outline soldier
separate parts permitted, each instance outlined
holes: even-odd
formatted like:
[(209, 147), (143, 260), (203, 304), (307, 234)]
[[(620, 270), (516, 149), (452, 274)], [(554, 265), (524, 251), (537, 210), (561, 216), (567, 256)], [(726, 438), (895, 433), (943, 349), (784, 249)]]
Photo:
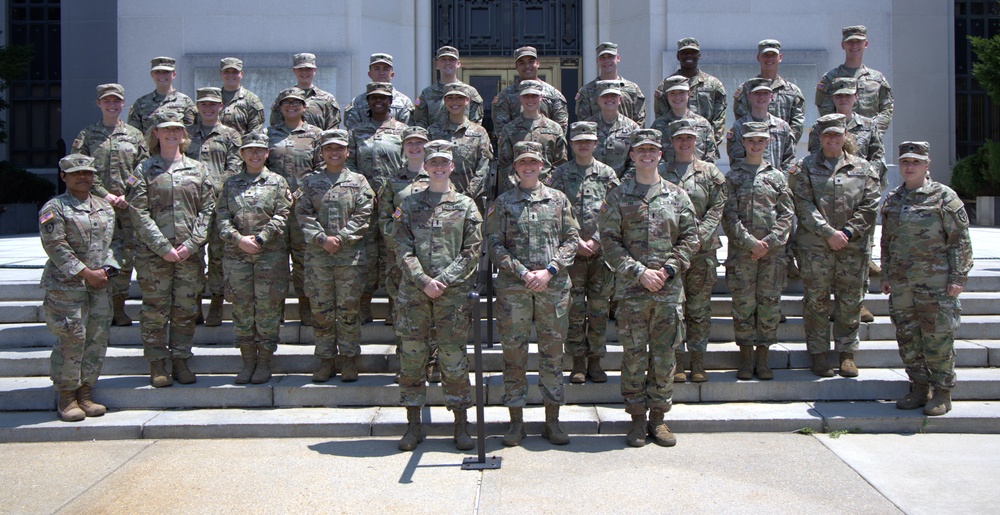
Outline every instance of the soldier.
[[(683, 189), (688, 195), (695, 212), (697, 223), (698, 249), (690, 260), (690, 266), (682, 276), (685, 296), (684, 307), (685, 339), (690, 355), (691, 382), (704, 382), (708, 380), (703, 362), (711, 330), (711, 298), (712, 288), (717, 280), (718, 259), (715, 251), (722, 246), (718, 234), (718, 227), (726, 200), (725, 177), (715, 165), (695, 158), (694, 153), (699, 132), (690, 119), (679, 119), (670, 124), (670, 139), (674, 152), (674, 160), (658, 164), (658, 172), (661, 177)], [(676, 363), (674, 382), (686, 382), (683, 364), (684, 341), (675, 351)]]
[(174, 382), (166, 371), (166, 358), (172, 358), (172, 377), (182, 384), (195, 383), (196, 377), (188, 367), (198, 308), (197, 297), (204, 287), (204, 248), (215, 206), (216, 196), (208, 170), (203, 164), (184, 155), (190, 143), (179, 112), (164, 109), (153, 117), (154, 126), (147, 135), (147, 141), (152, 157), (142, 162), (129, 179), (128, 201), (138, 242), (136, 253), (136, 272), (143, 295), (143, 306), (140, 315), (140, 326), (145, 356), (150, 362), (151, 385), (155, 387), (169, 386)]
[(523, 418), (528, 386), (525, 373), (531, 324), (534, 319), (538, 337), (539, 384), (545, 409), (546, 421), (541, 435), (555, 445), (569, 444), (569, 437), (558, 425), (559, 406), (565, 402), (562, 374), (563, 343), (567, 333), (570, 285), (567, 267), (572, 264), (579, 242), (579, 226), (574, 216), (570, 202), (564, 194), (541, 183), (539, 179), (544, 163), (541, 144), (529, 141), (516, 143), (514, 167), (520, 180), (518, 186), (500, 195), (488, 210), (486, 231), (492, 261), (499, 270), (496, 282), (497, 312), (496, 320), (504, 355), (504, 389), (503, 404), (509, 408), (511, 425), (501, 442), (506, 446), (517, 446), (526, 435)]
[[(697, 145), (695, 155), (697, 159), (713, 163), (720, 157), (713, 125), (709, 120), (695, 112), (690, 106), (691, 93), (689, 80), (685, 77), (680, 75), (675, 75), (665, 79), (660, 83), (658, 102), (663, 101), (667, 106), (653, 123), (652, 128), (663, 134), (669, 135), (669, 127), (671, 122), (681, 119), (690, 119), (698, 132)], [(668, 136), (661, 143), (664, 160), (670, 162), (673, 158), (673, 148)]]
[(226, 57), (221, 60), (220, 67), (220, 74), (222, 81), (222, 97), (224, 106), (219, 116), (220, 121), (225, 125), (234, 129), (241, 135), (259, 132), (263, 129), (265, 120), (264, 115), (264, 108), (258, 96), (241, 85), (243, 74), (243, 63), (240, 59), (233, 57)]
[(726, 263), (726, 280), (732, 295), (732, 313), (735, 337), (740, 350), (741, 360), (736, 376), (739, 380), (750, 380), (755, 373), (760, 380), (772, 380), (773, 374), (768, 365), (768, 346), (777, 343), (777, 328), (780, 321), (780, 308), (781, 293), (786, 283), (786, 253), (784, 247), (789, 237), (795, 214), (791, 195), (785, 173), (775, 167), (764, 158), (771, 134), (768, 122), (747, 121), (740, 132), (746, 155), (726, 177), (727, 196), (722, 224), (728, 239), (728, 249)]
[(622, 114), (619, 107), (623, 99), (624, 93), (618, 88), (619, 82), (602, 80), (597, 82), (597, 88), (600, 93), (596, 100), (600, 110), (590, 120), (597, 122), (597, 146), (594, 152), (594, 158), (614, 169), (617, 175), (621, 177), (629, 166), (628, 159), (631, 133), (641, 128), (639, 124)]
[(470, 120), (465, 113), (470, 100), (462, 85), (448, 84), (445, 89), (443, 100), (447, 113), (447, 118), (428, 126), (428, 137), (433, 140), (446, 140), (452, 143), (452, 156), (455, 169), (451, 176), (452, 183), (456, 186), (456, 190), (476, 200), (484, 193), (484, 182), (488, 176), (493, 155), (493, 150), (487, 131), (478, 123)]
[(819, 109), (820, 116), (836, 112), (835, 106), (829, 96), (829, 91), (833, 91), (832, 86), (833, 79), (840, 77), (852, 77), (857, 80), (858, 100), (853, 110), (862, 115), (873, 119), (881, 134), (886, 131), (891, 121), (893, 109), (893, 99), (890, 86), (883, 74), (864, 65), (862, 61), (864, 50), (868, 47), (867, 30), (863, 25), (843, 27), (841, 47), (845, 50), (845, 60), (843, 64), (827, 72), (818, 83), (815, 98), (815, 102)]
[[(699, 41), (694, 38), (684, 38), (678, 41), (678, 50), (676, 55), (680, 65), (679, 69), (671, 75), (675, 76), (679, 75), (688, 79), (690, 90), (689, 106), (692, 111), (708, 120), (713, 127), (714, 141), (716, 145), (721, 145), (725, 127), (725, 113), (727, 105), (727, 98), (723, 84), (719, 79), (700, 70), (697, 66), (701, 56)], [(665, 94), (673, 83), (668, 76), (656, 89), (654, 111), (657, 118), (662, 116), (672, 109)]]
[(127, 123), (138, 129), (145, 135), (153, 126), (153, 115), (164, 110), (172, 110), (181, 114), (182, 121), (185, 125), (194, 123), (197, 113), (195, 104), (189, 97), (173, 88), (173, 82), (176, 77), (175, 65), (177, 61), (170, 57), (156, 57), (151, 60), (151, 69), (150, 73), (155, 85), (154, 91), (137, 99), (130, 108), (127, 119)]
[(326, 168), (303, 179), (294, 209), (308, 244), (305, 257), (307, 281), (305, 286), (307, 296), (313, 301), (315, 353), (320, 359), (320, 365), (312, 377), (313, 382), (326, 382), (335, 374), (337, 354), (343, 356), (340, 372), (343, 383), (357, 381), (361, 331), (358, 311), (364, 283), (364, 267), (366, 259), (375, 259), (367, 255), (362, 241), (372, 220), (374, 193), (365, 177), (348, 169), (348, 132), (340, 129), (323, 131), (321, 152)]
[(539, 107), (540, 112), (550, 119), (557, 123), (565, 134), (569, 118), (566, 100), (562, 93), (554, 87), (538, 78), (539, 64), (537, 50), (530, 46), (517, 48), (514, 54), (516, 70), (518, 74), (518, 79), (504, 89), (494, 98), (491, 114), (493, 125), (493, 133), (499, 138), (505, 126), (509, 123), (521, 112), (522, 106), (520, 99), (521, 87), (519, 82), (527, 80), (538, 81), (537, 87), (541, 90), (541, 101)]
[[(621, 388), (626, 410), (632, 417), (632, 426), (625, 440), (630, 447), (645, 446), (647, 431), (659, 446), (676, 445), (676, 438), (664, 422), (664, 414), (671, 409), (676, 348), (683, 343), (683, 281), (675, 278), (688, 269), (691, 257), (698, 247), (697, 219), (692, 203), (684, 190), (662, 178), (657, 173), (662, 135), (656, 129), (642, 129), (633, 133), (631, 158), (636, 166), (635, 177), (626, 179), (619, 187), (611, 191), (601, 208), (601, 240), (607, 262), (616, 272), (615, 297), (618, 301), (617, 322), (623, 349)], [(650, 412), (648, 426), (646, 422), (646, 410)]]
[[(345, 115), (344, 124), (347, 129), (353, 131), (368, 120), (370, 107), (367, 96), (367, 92), (357, 95), (345, 109)], [(373, 83), (382, 83), (389, 84), (394, 76), (392, 55), (383, 53), (371, 54), (368, 76)], [(415, 109), (413, 102), (404, 94), (398, 90), (392, 88), (388, 90), (392, 96), (389, 108), (390, 117), (405, 125), (409, 125)]]
[(606, 354), (606, 336), (611, 292), (613, 288), (613, 274), (604, 261), (597, 224), (599, 209), (608, 192), (619, 184), (618, 176), (611, 167), (595, 159), (593, 155), (598, 139), (596, 122), (576, 122), (571, 125), (571, 145), (575, 159), (557, 167), (547, 181), (547, 185), (564, 193), (571, 202), (574, 216), (580, 224), (579, 239), (574, 260), (568, 271), (571, 284), (566, 352), (573, 360), (570, 383), (584, 383), (588, 378), (595, 383), (607, 382), (607, 374), (601, 369), (601, 360)]
[(822, 149), (800, 161), (789, 178), (799, 226), (795, 236), (799, 253), (804, 291), (804, 324), (808, 350), (812, 356), (812, 372), (821, 377), (832, 377), (834, 372), (827, 362), (830, 335), (829, 322), (831, 291), (835, 296), (833, 336), (840, 363), (839, 372), (842, 377), (856, 377), (859, 373), (854, 361), (854, 354), (859, 346), (859, 312), (864, 293), (862, 287), (869, 257), (869, 239), (874, 226), (879, 195), (878, 176), (868, 162), (845, 151), (846, 131), (845, 116), (838, 114), (822, 116), (818, 121)]
[(461, 65), (458, 49), (450, 46), (444, 46), (438, 49), (435, 61), (435, 67), (439, 74), (439, 79), (437, 83), (427, 87), (421, 92), (416, 101), (412, 119), (412, 124), (426, 128), (433, 124), (447, 123), (449, 119), (449, 111), (444, 102), (444, 96), (450, 91), (458, 90), (463, 92), (470, 101), (462, 113), (474, 122), (481, 123), (483, 118), (483, 100), (477, 90), (472, 86), (461, 81), (457, 77), (457, 72)]
[(467, 409), (472, 406), (468, 359), (466, 349), (471, 323), (468, 299), (482, 246), (482, 219), (474, 200), (456, 191), (449, 178), (453, 168), (450, 151), (451, 143), (439, 140), (427, 143), (425, 167), (430, 179), (428, 187), (407, 197), (393, 213), (393, 232), (397, 249), (397, 264), (404, 274), (399, 291), (396, 329), (402, 340), (400, 398), (407, 411), (408, 427), (398, 446), (400, 450), (412, 451), (423, 438), (420, 412), (426, 401), (426, 365), (432, 344), (439, 349), (444, 395), (447, 408), (454, 412), (454, 442), (458, 450), (470, 450), (475, 446), (467, 430)]
[[(794, 145), (797, 145), (803, 133), (805, 117), (804, 96), (800, 88), (789, 80), (782, 77), (778, 74), (779, 64), (782, 60), (781, 45), (779, 41), (772, 39), (766, 39), (758, 42), (756, 59), (760, 66), (760, 72), (757, 77), (766, 80), (766, 84), (770, 87), (773, 93), (773, 99), (768, 108), (768, 112), (786, 122), (791, 128)], [(749, 114), (751, 110), (750, 91), (747, 80), (735, 90), (733, 109), (735, 118), (739, 119)]]
[(881, 283), (881, 292), (890, 295), (890, 310), (901, 357), (911, 384), (909, 394), (895, 403), (898, 409), (909, 410), (924, 407), (925, 415), (938, 416), (951, 410), (951, 391), (956, 383), (954, 337), (960, 322), (961, 305), (958, 297), (963, 290), (974, 261), (968, 227), (969, 222), (963, 203), (954, 191), (940, 183), (931, 180), (929, 170), (929, 143), (911, 141), (900, 144), (898, 162), (903, 183), (888, 194), (882, 208), (881, 253), (885, 273)]
[(233, 322), (236, 347), (240, 349), (243, 365), (235, 380), (236, 384), (261, 384), (270, 381), (272, 357), (279, 343), (279, 331), (283, 302), (288, 290), (289, 266), (284, 234), (293, 198), (284, 178), (266, 168), (265, 163), (269, 153), (267, 136), (262, 133), (251, 133), (243, 136), (240, 153), (243, 163), (242, 172), (226, 180), (218, 200), (215, 232), (225, 244), (223, 265), (227, 295), (233, 305)]
[[(208, 170), (214, 191), (220, 194), (226, 180), (240, 171), (241, 163), (238, 151), (240, 147), (240, 134), (234, 129), (221, 124), (219, 118), (222, 107), (222, 92), (220, 88), (208, 87), (197, 89), (197, 106), (199, 114), (199, 123), (188, 125), (186, 129), (191, 142), (186, 153), (188, 157), (202, 162)], [(209, 315), (204, 320), (205, 326), (220, 326), (222, 322), (224, 295), (223, 272), (223, 242), (215, 229), (209, 231), (208, 256), (208, 270), (206, 288), (211, 297)], [(199, 318), (201, 320), (201, 302), (199, 298)], [(214, 222), (209, 226), (215, 228)]]
[[(644, 126), (645, 116), (645, 98), (638, 85), (621, 77), (618, 73), (618, 65), (621, 59), (617, 44), (610, 42), (602, 42), (596, 48), (599, 75), (596, 79), (584, 85), (576, 95), (576, 114), (578, 119), (582, 121), (594, 120), (601, 110), (601, 101), (598, 97), (611, 87), (620, 92), (621, 101), (618, 107), (620, 113), (640, 126)], [(600, 85), (601, 81), (609, 81), (614, 85)]]
[[(269, 170), (282, 176), (288, 184), (290, 191), (297, 191), (302, 180), (321, 166), (323, 161), (318, 152), (321, 129), (307, 122), (304, 118), (308, 108), (306, 94), (302, 89), (291, 88), (280, 92), (275, 103), (280, 110), (283, 123), (273, 124), (266, 128), (270, 149), (267, 161), (267, 166)], [(293, 199), (293, 206), (289, 215), (286, 239), (292, 262), (291, 281), (299, 300), (298, 308), (301, 325), (311, 326), (313, 322), (313, 314), (309, 297), (304, 286), (304, 264), (307, 242), (302, 232), (302, 225), (297, 219)]]
[(296, 78), (296, 86), (280, 91), (271, 107), (270, 120), (270, 125), (280, 125), (283, 117), (280, 107), (280, 103), (287, 95), (290, 90), (297, 89), (305, 100), (304, 120), (310, 124), (322, 130), (340, 127), (341, 119), (341, 111), (334, 95), (319, 88), (313, 84), (317, 72), (316, 57), (313, 53), (301, 53), (293, 55), (293, 73)]
[(498, 148), (497, 177), (496, 182), (498, 193), (502, 193), (516, 184), (516, 176), (512, 173), (515, 154), (514, 147), (516, 143), (523, 141), (532, 141), (541, 144), (544, 164), (541, 176), (542, 181), (546, 180), (552, 168), (567, 161), (566, 142), (563, 129), (555, 122), (542, 113), (541, 109), (543, 89), (541, 81), (523, 80), (519, 83), (520, 91), (521, 112), (510, 121), (499, 135)]
[(93, 158), (80, 154), (70, 154), (59, 161), (60, 177), (66, 184), (66, 192), (48, 201), (39, 212), (39, 225), (42, 245), (48, 257), (39, 286), (45, 290), (44, 309), (46, 325), (56, 338), (51, 355), (50, 375), (59, 396), (57, 410), (60, 419), (69, 422), (104, 415), (106, 407), (91, 400), (91, 392), (99, 377), (108, 343), (111, 314), (108, 281), (118, 273), (118, 263), (112, 248), (115, 212), (110, 204), (92, 191), (96, 171)]
[(738, 168), (741, 160), (745, 157), (746, 153), (743, 143), (743, 133), (744, 123), (752, 121), (763, 122), (767, 124), (769, 134), (768, 145), (765, 151), (765, 158), (774, 168), (782, 171), (787, 175), (788, 171), (795, 161), (795, 137), (792, 129), (785, 121), (769, 112), (769, 106), (773, 104), (774, 95), (768, 83), (768, 79), (755, 78), (749, 80), (744, 84), (750, 106), (750, 112), (736, 120), (731, 130), (726, 134), (728, 155), (731, 169)]
[(127, 180), (139, 163), (149, 157), (144, 136), (139, 130), (119, 120), (124, 104), (124, 90), (120, 84), (103, 84), (97, 87), (97, 104), (102, 113), (102, 120), (82, 130), (72, 144), (71, 153), (87, 155), (94, 158), (93, 166), (97, 169), (92, 192), (105, 200), (115, 208), (115, 226), (112, 244), (119, 259), (120, 273), (111, 279), (111, 288), (113, 315), (112, 324), (116, 326), (130, 326), (133, 322), (124, 309), (132, 276), (135, 241), (133, 228), (126, 198)]

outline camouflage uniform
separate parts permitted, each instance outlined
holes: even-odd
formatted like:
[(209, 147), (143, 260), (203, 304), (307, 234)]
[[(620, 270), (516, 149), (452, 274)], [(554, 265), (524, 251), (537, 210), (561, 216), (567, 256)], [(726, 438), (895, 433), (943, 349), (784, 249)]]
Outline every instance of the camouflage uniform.
[[(499, 138), (507, 124), (511, 123), (521, 114), (520, 91), (521, 78), (517, 78), (514, 83), (503, 89), (493, 100), (493, 105), (491, 113), (494, 134)], [(558, 125), (564, 134), (568, 127), (569, 116), (566, 100), (562, 93), (553, 86), (539, 79), (534, 79), (541, 84), (542, 96), (539, 109), (541, 113)]]
[[(102, 198), (109, 193), (119, 196), (126, 194), (127, 187), (126, 182), (138, 164), (149, 157), (143, 134), (137, 129), (119, 120), (115, 128), (110, 131), (99, 122), (82, 130), (72, 144), (71, 153), (77, 153), (93, 157), (96, 171), (92, 193)], [(131, 218), (127, 209), (116, 209), (113, 245), (120, 260), (120, 274), (111, 280), (112, 295), (127, 295), (132, 276), (135, 247), (135, 240)]]
[(145, 135), (153, 127), (152, 118), (154, 113), (169, 110), (181, 114), (185, 125), (193, 124), (198, 116), (195, 104), (189, 96), (175, 90), (162, 97), (156, 91), (152, 92), (137, 99), (130, 108), (127, 118), (128, 124), (138, 129)]
[[(402, 340), (400, 389), (403, 406), (423, 406), (426, 401), (426, 366), (429, 358), (432, 326), (440, 364), (446, 405), (451, 410), (464, 410), (472, 406), (468, 359), (466, 349), (471, 321), (468, 300), (482, 244), (482, 218), (473, 199), (452, 190), (442, 194), (425, 189), (406, 197), (393, 215), (393, 232), (397, 253), (397, 264), (402, 271), (403, 278), (397, 299), (396, 330)], [(441, 282), (448, 287), (440, 297), (431, 300), (422, 290), (433, 279)]]
[[(611, 191), (601, 208), (601, 239), (605, 258), (616, 273), (615, 297), (618, 301), (617, 320), (623, 351), (621, 374), (621, 388), (626, 412), (636, 415), (652, 410), (663, 412), (671, 410), (676, 350), (684, 341), (683, 307), (684, 295), (683, 283), (675, 276), (685, 273), (689, 266), (691, 257), (698, 247), (697, 219), (690, 198), (681, 188), (665, 180), (649, 186), (639, 184), (633, 179), (626, 179), (619, 187)], [(651, 293), (640, 284), (639, 278), (646, 269), (660, 269), (667, 266), (673, 267), (674, 275), (658, 292)]]
[[(884, 190), (887, 186), (886, 167), (884, 156), (884, 146), (880, 132), (875, 125), (874, 120), (856, 113), (847, 119), (847, 132), (854, 138), (857, 148), (855, 155), (869, 162), (878, 172), (880, 179), (880, 189)], [(814, 124), (809, 133), (808, 148), (811, 154), (821, 150), (819, 135), (816, 131), (818, 124)]]
[[(386, 251), (386, 268), (385, 289), (389, 298), (395, 299), (402, 280), (402, 272), (398, 266), (395, 245), (392, 235), (394, 219), (393, 215), (405, 199), (414, 193), (422, 191), (428, 187), (429, 177), (422, 168), (420, 172), (412, 173), (405, 166), (387, 179), (378, 195), (376, 205), (378, 216), (378, 227), (385, 243)], [(394, 309), (398, 310), (398, 305), (394, 305)]]
[[(499, 196), (487, 212), (486, 229), (492, 261), (499, 270), (496, 282), (497, 312), (496, 320), (504, 357), (504, 389), (503, 404), (510, 408), (523, 408), (526, 403), (527, 389), (526, 371), (531, 323), (534, 319), (538, 339), (539, 365), (539, 383), (544, 405), (562, 405), (565, 401), (562, 372), (563, 347), (568, 325), (570, 283), (568, 274), (564, 271), (573, 262), (579, 239), (579, 226), (573, 214), (572, 206), (564, 194), (542, 184), (528, 192), (515, 187)], [(528, 289), (521, 278), (526, 272), (552, 267), (558, 272), (550, 280), (545, 291), (536, 293)]]
[[(849, 68), (842, 64), (826, 73), (819, 81), (815, 95), (815, 102), (821, 116), (837, 111), (828, 93), (831, 89), (833, 80), (839, 77), (852, 77), (857, 79), (858, 100), (854, 107), (854, 112), (873, 119), (881, 134), (886, 131), (891, 121), (894, 103), (889, 83), (883, 74), (862, 64), (859, 68)], [(842, 28), (842, 42), (852, 39), (862, 39), (867, 40), (867, 29), (863, 26), (850, 26)]]
[[(695, 76), (689, 79), (690, 94), (689, 105), (690, 110), (708, 120), (713, 129), (714, 142), (717, 146), (721, 145), (725, 131), (725, 117), (727, 105), (727, 97), (724, 86), (719, 79), (700, 70)], [(671, 112), (665, 89), (666, 79), (656, 88), (654, 110), (657, 119)], [(679, 75), (681, 70), (677, 70), (671, 75)]]
[[(369, 110), (366, 93), (361, 93), (353, 99), (351, 103), (345, 108), (344, 121), (344, 127), (352, 131), (356, 131), (370, 120)], [(392, 92), (392, 100), (389, 108), (390, 118), (391, 118), (403, 125), (410, 125), (415, 108), (414, 104), (409, 97), (398, 90), (394, 88)]]
[(493, 150), (487, 131), (480, 125), (467, 119), (457, 126), (446, 119), (442, 122), (435, 123), (428, 127), (429, 139), (450, 141), (453, 145), (452, 151), (455, 168), (451, 176), (451, 180), (457, 191), (476, 200), (483, 194), (484, 182), (488, 176), (491, 163), (493, 159)]
[[(769, 113), (766, 121), (769, 127), (769, 136), (768, 145), (765, 149), (763, 159), (773, 167), (786, 173), (795, 162), (795, 138), (792, 130), (788, 124), (780, 118)], [(740, 164), (747, 154), (743, 144), (743, 128), (745, 122), (758, 121), (748, 114), (736, 121), (730, 131), (726, 133), (728, 155), (731, 169), (738, 168)]]
[[(366, 261), (370, 259), (362, 242), (372, 220), (374, 193), (363, 175), (345, 169), (339, 173), (331, 174), (325, 170), (308, 176), (302, 181), (294, 209), (308, 245), (305, 256), (307, 282), (305, 292), (311, 302), (314, 318), (315, 354), (321, 358), (334, 358), (339, 354), (349, 357), (360, 356), (361, 327), (358, 315), (364, 282), (363, 271)], [(337, 252), (330, 254), (322, 246), (326, 239), (332, 236), (338, 237), (342, 245)]]
[(567, 146), (564, 130), (555, 122), (541, 113), (537, 118), (529, 120), (517, 115), (509, 122), (499, 134), (497, 156), (497, 192), (501, 193), (515, 186), (517, 182), (517, 176), (513, 168), (515, 144), (522, 141), (533, 141), (542, 144), (545, 165), (540, 176), (541, 181), (545, 180), (553, 167), (558, 166), (567, 161)]
[[(224, 261), (226, 294), (233, 306), (233, 323), (236, 347), (258, 344), (261, 349), (273, 352), (277, 349), (283, 302), (287, 293), (289, 278), (288, 254), (284, 234), (293, 198), (284, 178), (266, 169), (255, 175), (243, 172), (226, 180), (217, 204), (215, 233), (225, 242)], [(261, 252), (250, 255), (239, 248), (239, 241), (245, 236), (257, 236), (261, 242)]]
[[(715, 163), (720, 157), (713, 126), (709, 120), (690, 109), (684, 115), (679, 117), (673, 114), (668, 105), (666, 111), (654, 121), (651, 128), (658, 130), (663, 135), (661, 142), (663, 155), (661, 160), (667, 162), (674, 160), (674, 152), (669, 135), (669, 125), (676, 120), (685, 119), (692, 120), (692, 124), (698, 132), (697, 141), (694, 157), (699, 160)], [(662, 95), (666, 99), (666, 92)]]
[[(615, 86), (622, 94), (619, 109), (620, 114), (634, 122), (638, 126), (643, 126), (645, 121), (645, 98), (638, 84), (620, 77), (610, 82), (616, 82)], [(581, 121), (598, 121), (601, 112), (598, 99), (603, 89), (597, 83), (605, 81), (599, 77), (581, 87), (575, 98), (577, 119)]]
[(483, 99), (475, 88), (463, 82), (459, 82), (447, 84), (436, 83), (424, 89), (418, 96), (410, 122), (415, 125), (427, 128), (435, 124), (447, 124), (449, 115), (443, 101), (445, 95), (450, 88), (460, 88), (467, 94), (470, 101), (466, 109), (466, 117), (477, 124), (481, 124), (484, 116)]
[[(770, 114), (784, 121), (789, 125), (793, 142), (793, 147), (797, 144), (803, 134), (805, 120), (804, 95), (798, 86), (784, 78), (779, 76), (769, 81), (768, 86), (772, 89), (774, 96), (768, 108)], [(734, 94), (733, 112), (736, 119), (742, 119), (750, 114), (751, 110), (747, 80), (737, 88)]]
[[(264, 108), (259, 96), (241, 86), (233, 94), (233, 98), (225, 104), (219, 115), (219, 121), (224, 125), (232, 128), (240, 135), (255, 132), (260, 132), (264, 126)], [(223, 95), (228, 93), (223, 89)]]
[[(574, 357), (602, 357), (606, 355), (606, 335), (610, 298), (614, 284), (614, 276), (604, 260), (603, 254), (599, 251), (596, 255), (587, 257), (576, 255), (568, 270), (571, 283), (566, 353)], [(618, 186), (619, 180), (615, 170), (595, 159), (589, 166), (580, 166), (573, 160), (554, 169), (547, 183), (551, 188), (561, 191), (570, 199), (574, 216), (580, 224), (579, 239), (585, 241), (592, 239), (600, 241), (598, 221), (600, 207), (609, 191)]]
[[(322, 130), (338, 128), (341, 122), (341, 110), (333, 94), (314, 86), (306, 90), (294, 87), (279, 92), (276, 99), (281, 99), (291, 90), (297, 89), (305, 93), (306, 108), (303, 117), (305, 122)], [(272, 104), (270, 118), (270, 126), (283, 126), (283, 118), (279, 110), (279, 101), (277, 100)]]
[(614, 124), (606, 124), (602, 119), (599, 113), (590, 119), (597, 123), (598, 144), (593, 154), (595, 159), (611, 167), (619, 177), (623, 175), (629, 163), (629, 153), (631, 149), (629, 145), (630, 134), (641, 128), (637, 123), (627, 118), (620, 112)]

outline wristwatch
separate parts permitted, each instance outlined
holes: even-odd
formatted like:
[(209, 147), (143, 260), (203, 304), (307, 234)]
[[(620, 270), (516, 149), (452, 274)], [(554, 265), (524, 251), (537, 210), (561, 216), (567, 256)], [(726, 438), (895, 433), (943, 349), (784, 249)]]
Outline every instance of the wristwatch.
[(545, 269), (553, 276), (557, 275), (558, 274), (558, 270), (555, 266), (550, 264)]

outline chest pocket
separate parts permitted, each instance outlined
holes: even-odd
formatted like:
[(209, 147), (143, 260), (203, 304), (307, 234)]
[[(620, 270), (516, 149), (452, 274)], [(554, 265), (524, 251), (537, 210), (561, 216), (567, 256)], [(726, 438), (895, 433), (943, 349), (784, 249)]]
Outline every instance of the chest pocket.
[(331, 187), (324, 196), (323, 200), (329, 220), (339, 223), (345, 221), (349, 214), (353, 209), (355, 194), (357, 188), (349, 186), (337, 185)]
[(899, 218), (901, 224), (910, 224), (923, 226), (927, 226), (937, 220), (941, 220), (941, 211), (940, 207), (935, 205), (931, 206), (917, 205), (904, 205), (900, 207)]

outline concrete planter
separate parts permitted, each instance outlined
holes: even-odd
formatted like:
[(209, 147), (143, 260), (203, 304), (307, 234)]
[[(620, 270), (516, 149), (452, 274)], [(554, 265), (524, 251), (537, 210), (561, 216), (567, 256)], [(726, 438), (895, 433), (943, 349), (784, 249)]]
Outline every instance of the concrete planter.
[(976, 225), (985, 226), (996, 226), (1000, 225), (1000, 197), (994, 196), (976, 196)]
[(0, 204), (0, 235), (32, 233), (38, 232), (38, 212), (39, 206), (32, 203), (24, 203), (20, 204)]

